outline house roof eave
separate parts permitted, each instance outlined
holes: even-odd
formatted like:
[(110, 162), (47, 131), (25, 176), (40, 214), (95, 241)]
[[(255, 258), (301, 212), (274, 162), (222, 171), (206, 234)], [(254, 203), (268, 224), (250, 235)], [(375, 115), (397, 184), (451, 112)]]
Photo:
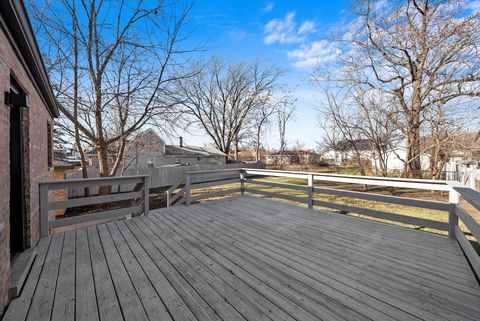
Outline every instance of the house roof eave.
[(54, 96), (47, 72), (29, 19), (25, 5), (22, 0), (5, 0), (0, 2), (0, 24), (25, 69), (39, 93), (52, 117), (59, 117), (58, 102)]

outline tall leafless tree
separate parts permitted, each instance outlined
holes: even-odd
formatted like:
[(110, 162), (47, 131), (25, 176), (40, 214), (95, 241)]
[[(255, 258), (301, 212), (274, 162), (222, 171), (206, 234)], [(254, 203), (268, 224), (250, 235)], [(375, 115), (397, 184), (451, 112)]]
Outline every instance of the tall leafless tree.
[(422, 115), (432, 106), (443, 106), (457, 102), (466, 97), (474, 98), (480, 96), (480, 57), (478, 48), (480, 44), (480, 14), (469, 12), (464, 1), (446, 0), (442, 1), (418, 0), (404, 1), (362, 1), (357, 8), (357, 17), (345, 32), (338, 37), (338, 45), (343, 51), (339, 63), (341, 72), (326, 74), (322, 67), (316, 71), (317, 80), (338, 82), (367, 90), (374, 89), (392, 98), (397, 106), (397, 114), (398, 128), (403, 130), (407, 152), (405, 164), (407, 173), (411, 176), (421, 176), (422, 170), (420, 157), (422, 140), (421, 135), (425, 119)]
[[(178, 1), (153, 5), (142, 0), (134, 1), (67, 0), (55, 1), (30, 1), (30, 7), (46, 59), (56, 95), (60, 103), (59, 108), (64, 117), (64, 128), (70, 131), (75, 140), (83, 163), (82, 146), (92, 146), (97, 150), (100, 176), (115, 175), (120, 166), (127, 138), (145, 125), (151, 123), (168, 123), (176, 120), (177, 115), (174, 107), (177, 103), (171, 100), (173, 82), (189, 75), (180, 67), (185, 50), (180, 49), (180, 44), (183, 39), (181, 30), (190, 8), (189, 3)], [(112, 165), (108, 163), (108, 149), (117, 151)]]
[(211, 139), (214, 145), (225, 154), (229, 154), (233, 148), (237, 149), (238, 145), (243, 138), (247, 137), (255, 123), (258, 110), (262, 108), (272, 108), (269, 101), (279, 86), (278, 79), (281, 74), (280, 70), (260, 60), (249, 62), (232, 63), (217, 57), (212, 57), (206, 64), (196, 63), (201, 66), (193, 77), (177, 81), (177, 87), (178, 99), (192, 123), (199, 126)]
[[(358, 112), (358, 109), (353, 108), (351, 103), (349, 103), (350, 96), (346, 95), (342, 95), (338, 92), (333, 93), (334, 92), (325, 92), (326, 99), (324, 104), (320, 110), (324, 118), (330, 123), (329, 127), (338, 131), (342, 139), (334, 147), (340, 148), (340, 151), (353, 151), (353, 157), (359, 167), (361, 175), (365, 175), (366, 173), (363, 153), (363, 147), (359, 144), (365, 142), (365, 138), (362, 132), (363, 121), (363, 115)], [(332, 137), (331, 135), (326, 137)]]
[(286, 133), (287, 128), (287, 124), (291, 121), (295, 119), (295, 114), (296, 110), (295, 101), (289, 97), (281, 101), (277, 108), (276, 112), (277, 118), (277, 122), (279, 133), (279, 140), (280, 146), (279, 150), (280, 158), (280, 163), (283, 167), (283, 155), (287, 147), (287, 142), (288, 144)]

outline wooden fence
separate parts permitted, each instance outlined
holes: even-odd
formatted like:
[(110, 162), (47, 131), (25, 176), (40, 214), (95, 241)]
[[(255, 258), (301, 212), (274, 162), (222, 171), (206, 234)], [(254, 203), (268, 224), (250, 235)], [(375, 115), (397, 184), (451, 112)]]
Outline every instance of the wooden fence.
[[(219, 170), (237, 168), (246, 168), (265, 169), (265, 163), (250, 163), (248, 164), (233, 164), (211, 165), (184, 166), (174, 167), (143, 168), (138, 170), (132, 169), (127, 169), (123, 176), (131, 176), (144, 175), (149, 177), (149, 184), (150, 188), (167, 187), (171, 186), (184, 177), (187, 172), (193, 172), (211, 170)], [(68, 198), (84, 197), (84, 190), (80, 188), (72, 188), (68, 190)], [(68, 179), (78, 179), (82, 177), (81, 171), (68, 171), (66, 177)], [(89, 169), (88, 173), (91, 178), (99, 177), (98, 169)], [(91, 194), (96, 194), (99, 188), (92, 187)], [(133, 186), (122, 186), (123, 189), (128, 189)], [(115, 191), (116, 187), (113, 188)]]

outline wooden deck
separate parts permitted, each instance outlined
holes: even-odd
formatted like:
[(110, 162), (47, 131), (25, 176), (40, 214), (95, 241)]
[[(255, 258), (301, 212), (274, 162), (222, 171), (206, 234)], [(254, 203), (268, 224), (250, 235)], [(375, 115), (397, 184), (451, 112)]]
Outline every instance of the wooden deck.
[(54, 235), (41, 240), (37, 249), (38, 254), (20, 297), (11, 302), (3, 320), (87, 320), (307, 320), (480, 320), (480, 288), (457, 243), (436, 235), (341, 215), (325, 213), (258, 198), (242, 196), (187, 207), (183, 206), (151, 211), (148, 216), (114, 222)]

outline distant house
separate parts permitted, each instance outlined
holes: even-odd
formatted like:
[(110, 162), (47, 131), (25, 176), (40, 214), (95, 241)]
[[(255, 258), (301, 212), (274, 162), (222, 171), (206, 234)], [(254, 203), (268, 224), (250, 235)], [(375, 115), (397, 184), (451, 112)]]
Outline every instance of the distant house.
[[(98, 167), (99, 162), (98, 161), (98, 157), (97, 150), (96, 148), (93, 148), (89, 149), (85, 149), (84, 152), (84, 156), (87, 163), (90, 166)], [(110, 166), (114, 163), (116, 156), (116, 150), (115, 150), (111, 148), (107, 150), (107, 156), (108, 162)], [(80, 156), (78, 155), (79, 156), (75, 157), (80, 163)]]
[[(238, 161), (246, 163), (252, 163), (256, 162), (256, 151), (254, 150), (242, 150), (238, 152)], [(268, 152), (264, 150), (260, 150), (259, 153), (259, 161), (265, 163), (267, 159), (268, 153)], [(234, 153), (231, 153), (230, 157), (234, 159)]]
[(183, 140), (181, 137), (178, 145), (168, 145), (152, 128), (140, 133), (131, 141), (127, 145), (123, 163), (123, 168), (135, 168), (158, 167), (176, 164), (182, 165), (225, 164), (229, 156), (213, 147), (209, 147), (187, 146), (183, 144)]
[(311, 150), (286, 150), (284, 151), (277, 151), (271, 152), (267, 155), (266, 160), (266, 164), (276, 165), (299, 164), (304, 165), (308, 165), (317, 164), (320, 160), (320, 154), (317, 153)]
[(46, 70), (23, 2), (21, 0), (0, 1), (0, 82), (1, 86), (0, 121), (0, 162), (1, 166), (0, 177), (0, 316), (11, 298), (17, 296), (22, 285), (20, 276), (28, 274), (30, 266), (27, 262), (33, 262), (34, 252), (27, 250), (36, 246), (40, 236), (39, 229), (39, 182), (50, 179), (53, 166), (53, 145), (52, 134), (53, 118), (58, 116), (57, 102), (54, 97)]
[(322, 160), (332, 165), (346, 165), (350, 164), (355, 161), (357, 149), (362, 159), (368, 160), (372, 159), (372, 149), (370, 141), (367, 139), (359, 139), (354, 141), (342, 140), (337, 143), (335, 147), (328, 150), (322, 154)]
[[(394, 149), (390, 149), (385, 152), (387, 169), (389, 171), (403, 171), (404, 167), (404, 160), (407, 159), (407, 149), (404, 147), (398, 147)], [(430, 170), (430, 157), (427, 153), (423, 153), (420, 157), (421, 167), (422, 165), (422, 170)], [(377, 166), (380, 167), (379, 161), (375, 154), (371, 152), (370, 160), (373, 167)]]

